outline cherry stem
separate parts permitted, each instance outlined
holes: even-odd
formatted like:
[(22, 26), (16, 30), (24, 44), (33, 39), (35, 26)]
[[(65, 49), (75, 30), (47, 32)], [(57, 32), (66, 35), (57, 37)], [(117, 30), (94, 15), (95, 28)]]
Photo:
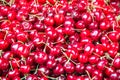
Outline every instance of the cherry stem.
[(26, 65), (26, 60), (24, 59), (27, 59), (22, 56), (21, 61), (25, 61), (24, 62)]
[(3, 4), (4, 6), (6, 4), (10, 6), (11, 5), (7, 2), (5, 1), (7, 0), (0, 0)]
[(48, 45), (47, 46), (48, 42), (48, 37), (44, 47), (43, 52), (46, 52), (46, 48)]
[(34, 74), (36, 74), (38, 70), (39, 66), (39, 64), (38, 64), (35, 70)]
[(72, 55), (70, 53), (70, 57), (68, 59), (65, 64), (68, 64), (70, 62)]
[(111, 43), (113, 43), (111, 39), (106, 35), (108, 34), (105, 35)]
[(0, 57), (2, 57), (2, 50), (0, 50)]
[(65, 54), (66, 53), (62, 51), (63, 55), (69, 60), (69, 58), (71, 62), (75, 64), (76, 65), (78, 64), (72, 60), (71, 59), (72, 58), (70, 58)]
[(15, 0), (10, 0), (9, 3), (10, 6), (15, 3)]
[(13, 68), (11, 62), (9, 61), (11, 71), (12, 69), (13, 71)]
[(86, 72), (90, 80), (92, 80), (92, 78), (91, 78), (89, 73), (86, 69)]
[(6, 29), (6, 35), (5, 33), (4, 40), (5, 40), (8, 33), (9, 33)]
[(109, 59), (113, 60), (108, 53), (105, 53), (105, 57), (108, 59)]
[(46, 75), (42, 72), (40, 73), (42, 73), (44, 77), (54, 80), (59, 80), (57, 78), (51, 77)]
[(19, 65), (17, 60), (13, 58), (17, 64), (18, 68), (19, 67), (21, 66)]

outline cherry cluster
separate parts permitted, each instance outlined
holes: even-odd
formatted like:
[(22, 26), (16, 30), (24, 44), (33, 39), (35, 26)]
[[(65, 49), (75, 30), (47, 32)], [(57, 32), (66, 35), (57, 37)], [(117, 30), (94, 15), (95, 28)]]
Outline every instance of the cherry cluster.
[(0, 0), (0, 80), (120, 80), (120, 0)]

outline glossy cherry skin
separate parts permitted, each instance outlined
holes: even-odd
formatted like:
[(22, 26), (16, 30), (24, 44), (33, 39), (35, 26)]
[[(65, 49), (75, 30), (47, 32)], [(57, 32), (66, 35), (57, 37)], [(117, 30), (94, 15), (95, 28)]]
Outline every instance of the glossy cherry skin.
[(82, 19), (85, 23), (86, 25), (91, 23), (92, 22), (92, 18), (90, 14), (88, 13), (83, 13), (82, 15)]
[(66, 51), (66, 54), (69, 58), (71, 55), (71, 59), (77, 59), (78, 55), (78, 50), (75, 48), (71, 48)]
[(0, 40), (0, 49), (3, 50), (7, 49), (9, 45), (8, 41), (4, 40)]
[(20, 71), (24, 74), (26, 74), (30, 72), (30, 66), (28, 65), (21, 65), (20, 67)]
[(80, 54), (78, 57), (78, 61), (81, 63), (87, 63), (88, 61), (88, 56), (87, 56), (84, 54)]
[(109, 76), (114, 72), (115, 72), (115, 68), (113, 67), (109, 67), (105, 69), (105, 73), (108, 77)]
[(60, 75), (64, 73), (64, 69), (62, 65), (60, 64), (59, 64), (54, 68), (53, 73), (56, 75)]
[(9, 68), (9, 61), (3, 58), (0, 58), (0, 68), (1, 70), (5, 70), (5, 69)]
[(26, 80), (38, 80), (38, 77), (36, 75), (32, 74), (28, 76), (27, 76)]
[(63, 23), (65, 19), (64, 15), (60, 14), (55, 14), (54, 16), (54, 20), (57, 26), (58, 25), (59, 25)]
[(68, 76), (67, 74), (67, 79), (65, 80), (76, 80), (77, 78), (77, 76), (70, 74)]
[(75, 69), (75, 67), (73, 63), (71, 62), (66, 63), (68, 62), (66, 62), (63, 67), (65, 68), (63, 69), (67, 72), (65, 73), (73, 73)]
[(97, 68), (100, 70), (104, 70), (106, 68), (104, 67), (108, 65), (108, 61), (106, 60), (100, 60), (97, 64)]
[(45, 24), (49, 26), (53, 26), (54, 24), (54, 19), (51, 17), (47, 17), (46, 19), (45, 17), (44, 24)]
[(40, 76), (49, 75), (50, 74), (50, 70), (45, 66), (40, 66), (37, 71), (37, 74)]
[(49, 60), (46, 62), (46, 66), (50, 69), (54, 68), (56, 65), (57, 64), (55, 60)]
[(120, 57), (119, 56), (115, 58), (114, 57), (113, 66), (116, 68), (120, 68), (119, 64), (120, 66)]
[(75, 24), (75, 26), (78, 30), (79, 29), (84, 29), (86, 27), (84, 21), (81, 20), (79, 21)]
[(21, 80), (20, 77), (17, 76), (12, 79), (14, 80)]
[(48, 58), (47, 54), (43, 52), (36, 52), (35, 56), (33, 57), (35, 57), (35, 61), (40, 64), (42, 64), (46, 62)]
[(102, 80), (103, 76), (102, 72), (99, 70), (94, 70), (92, 73), (92, 77), (94, 77), (100, 80)]
[(94, 50), (94, 45), (90, 43), (89, 45), (89, 43), (85, 45), (84, 50), (84, 54), (88, 56), (92, 55), (92, 54)]
[(99, 60), (99, 57), (96, 55), (91, 55), (89, 58), (90, 65), (91, 64), (97, 64)]
[(80, 63), (75, 66), (75, 70), (76, 72), (82, 74), (80, 73), (84, 73), (85, 69), (85, 68), (84, 64)]
[(109, 79), (110, 77), (110, 80), (119, 80), (119, 76), (118, 78), (119, 74), (115, 72), (114, 72), (110, 75)]
[(14, 69), (14, 70), (8, 72), (8, 76), (11, 80), (12, 79), (15, 77), (20, 75), (20, 73), (18, 69)]
[(2, 54), (2, 56), (3, 58), (7, 60), (10, 60), (13, 56), (13, 52), (9, 51), (5, 52)]

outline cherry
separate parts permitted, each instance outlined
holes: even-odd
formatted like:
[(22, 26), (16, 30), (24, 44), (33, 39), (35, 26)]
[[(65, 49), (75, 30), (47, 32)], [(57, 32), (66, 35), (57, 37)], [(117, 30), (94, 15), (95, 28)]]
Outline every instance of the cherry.
[(8, 48), (9, 44), (7, 40), (4, 40), (0, 39), (0, 50), (4, 50)]
[(67, 79), (65, 80), (76, 80), (77, 77), (74, 75), (69, 75), (71, 74), (67, 75)]
[(35, 24), (34, 22), (34, 28), (38, 31), (44, 31), (45, 29), (45, 25), (40, 22), (36, 22)]
[(108, 34), (109, 39), (114, 42), (117, 42), (119, 39), (119, 33), (117, 32), (112, 32)]
[(10, 60), (13, 56), (13, 52), (9, 51), (2, 53), (2, 57), (7, 60)]
[(30, 72), (30, 66), (28, 65), (21, 65), (20, 68), (20, 72), (23, 72), (21, 73), (26, 74)]
[(13, 58), (11, 61), (11, 65), (13, 69), (18, 68), (20, 64), (20, 62), (19, 58)]
[(64, 69), (62, 65), (60, 64), (56, 64), (58, 65), (54, 68), (53, 73), (56, 75), (60, 75), (64, 73)]
[(114, 71), (115, 73), (115, 68), (113, 67), (109, 67), (105, 69), (105, 72), (107, 76), (110, 76)]
[(64, 26), (64, 32), (63, 30), (64, 34), (69, 35), (73, 35), (75, 32), (73, 26), (72, 28), (72, 24), (69, 25), (70, 24), (66, 24), (70, 22), (68, 22), (67, 21), (65, 25), (67, 25), (67, 26)]
[(119, 64), (120, 66), (120, 57), (119, 56), (115, 58), (114, 57), (113, 66), (116, 68), (120, 68)]
[(40, 66), (37, 71), (37, 74), (40, 76), (49, 75), (50, 73), (49, 69), (47, 68), (45, 67), (47, 66)]
[(110, 27), (109, 21), (103, 21), (99, 24), (101, 25), (99, 26), (101, 30), (108, 30)]
[(26, 32), (20, 32), (17, 34), (16, 35), (18, 41), (26, 42), (28, 38), (28, 33)]
[(55, 66), (56, 68), (56, 64), (57, 64), (55, 60), (49, 60), (46, 62), (46, 66), (50, 69), (54, 68)]
[(59, 25), (63, 23), (65, 19), (64, 15), (60, 14), (55, 14), (54, 16), (54, 20), (57, 26), (58, 25)]
[(85, 69), (85, 68), (84, 64), (80, 63), (78, 64), (76, 64), (75, 69), (76, 72), (82, 74), (80, 73), (84, 73)]
[(14, 80), (21, 80), (20, 77), (17, 76), (12, 79)]
[(84, 54), (88, 56), (92, 55), (92, 54), (94, 50), (94, 45), (93, 44), (89, 44), (89, 43), (85, 45), (84, 50)]
[(100, 70), (104, 70), (106, 68), (104, 67), (108, 65), (108, 64), (107, 60), (100, 60), (97, 64), (97, 68)]
[(92, 18), (90, 14), (88, 13), (83, 13), (82, 15), (82, 19), (85, 23), (86, 25), (91, 23), (92, 22)]
[(71, 48), (66, 51), (66, 55), (69, 57), (71, 57), (71, 59), (77, 59), (78, 55), (78, 50), (74, 48)]
[(103, 75), (101, 71), (99, 70), (94, 70), (92, 73), (92, 77), (95, 77), (96, 80), (96, 78), (101, 80), (103, 77)]
[(98, 23), (95, 21), (90, 23), (88, 28), (91, 30), (98, 29)]
[(93, 65), (88, 64), (87, 66), (86, 64), (85, 70), (86, 70), (91, 74), (94, 70), (95, 69)]
[(91, 36), (90, 35), (90, 30), (86, 29), (87, 30), (82, 30), (80, 34), (81, 39), (82, 38)]
[(10, 68), (9, 67), (9, 61), (3, 58), (0, 58), (0, 69), (3, 70)]
[(110, 79), (113, 80), (119, 80), (119, 79), (118, 75), (119, 77), (118, 73), (114, 72), (112, 74), (111, 72)]
[(39, 0), (37, 1), (41, 4), (45, 4), (46, 2), (46, 0)]
[(82, 63), (87, 63), (88, 61), (88, 56), (84, 54), (80, 54), (78, 57), (79, 62)]
[(91, 55), (89, 58), (90, 65), (91, 64), (97, 64), (100, 59), (99, 58), (97, 55)]
[(40, 64), (42, 64), (46, 62), (48, 58), (47, 54), (43, 52), (36, 52), (35, 56), (33, 57), (35, 57), (35, 61)]
[(73, 73), (75, 69), (75, 67), (73, 63), (71, 62), (66, 62), (63, 67), (65, 68), (63, 69), (67, 72), (65, 73)]
[(12, 11), (9, 11), (8, 14), (8, 19), (11, 20), (11, 21), (16, 19), (16, 12)]
[(26, 30), (31, 30), (33, 25), (32, 24), (31, 22), (27, 22), (25, 21), (21, 23), (23, 29)]
[(44, 23), (48, 26), (53, 26), (54, 25), (54, 21), (53, 17), (47, 17), (46, 19), (45, 17)]
[(76, 29), (77, 28), (78, 29), (82, 29), (86, 28), (85, 25), (84, 21), (81, 20), (79, 21), (75, 24)]
[(20, 73), (18, 69), (15, 69), (8, 72), (8, 76), (11, 80), (12, 79), (15, 77), (20, 75)]
[(38, 77), (36, 75), (32, 74), (31, 76), (31, 74), (25, 78), (27, 79), (25, 80), (38, 80)]

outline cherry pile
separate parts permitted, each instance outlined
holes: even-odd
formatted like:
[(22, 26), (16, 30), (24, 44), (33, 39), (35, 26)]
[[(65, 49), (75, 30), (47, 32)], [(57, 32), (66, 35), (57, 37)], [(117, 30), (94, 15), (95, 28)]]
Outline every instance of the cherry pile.
[(120, 80), (120, 0), (0, 0), (0, 80)]

